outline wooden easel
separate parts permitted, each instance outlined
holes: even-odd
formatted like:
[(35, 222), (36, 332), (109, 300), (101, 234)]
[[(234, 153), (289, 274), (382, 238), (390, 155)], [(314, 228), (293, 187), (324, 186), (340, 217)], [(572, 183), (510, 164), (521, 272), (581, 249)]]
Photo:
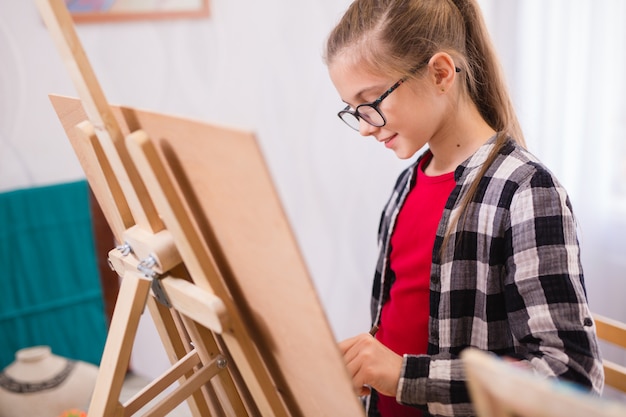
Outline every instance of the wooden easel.
[(530, 370), (524, 369), (484, 351), (473, 348), (467, 348), (460, 353), (466, 371), (468, 388), (476, 413), (478, 417), (585, 417), (589, 416), (602, 417), (622, 417), (626, 415), (626, 408), (623, 404), (598, 397), (582, 390), (575, 384), (548, 378), (534, 373)]
[[(594, 314), (594, 319), (596, 326), (598, 339), (603, 342), (609, 344), (618, 349), (619, 352), (626, 353), (626, 323), (598, 314)], [(605, 387), (610, 387), (623, 393), (626, 394), (626, 364), (624, 360), (617, 362), (606, 357), (603, 357), (603, 365), (605, 376)]]
[[(51, 95), (52, 102), (119, 246), (109, 253), (110, 264), (123, 278), (88, 415), (92, 417), (131, 416), (176, 381), (179, 385), (144, 416), (164, 416), (186, 399), (194, 416), (358, 416), (364, 414), (351, 383), (255, 139), (251, 133), (160, 114), (108, 105), (79, 41), (63, 0), (38, 0), (38, 6), (76, 86), (81, 100)], [(119, 398), (140, 316), (147, 304), (173, 366), (124, 405)]]

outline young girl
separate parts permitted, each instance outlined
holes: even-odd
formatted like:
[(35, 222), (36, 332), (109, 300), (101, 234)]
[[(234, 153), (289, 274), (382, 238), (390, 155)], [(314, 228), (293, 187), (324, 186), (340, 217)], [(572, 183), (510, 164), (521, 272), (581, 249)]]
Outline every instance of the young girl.
[(372, 321), (378, 333), (358, 335), (339, 344), (358, 395), (368, 395), (366, 405), (370, 416), (473, 416), (459, 353), (470, 345), (511, 359), (545, 376), (570, 380), (598, 394), (603, 388), (603, 374), (593, 321), (586, 298), (574, 217), (567, 194), (553, 175), (527, 150), (476, 0), (355, 0), (330, 35), (325, 56), (332, 82), (346, 106), (338, 116), (363, 136), (372, 136), (402, 159), (410, 158), (427, 143), (429, 148), (399, 178), (383, 214), (379, 230), (380, 254), (374, 279), (372, 305)]

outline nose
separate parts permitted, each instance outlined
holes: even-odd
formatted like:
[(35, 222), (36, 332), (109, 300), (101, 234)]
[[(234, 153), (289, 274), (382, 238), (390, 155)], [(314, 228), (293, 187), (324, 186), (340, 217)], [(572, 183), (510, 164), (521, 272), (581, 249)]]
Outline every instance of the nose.
[(364, 120), (360, 118), (359, 131), (360, 135), (365, 136), (373, 136), (373, 132), (375, 132), (380, 127), (376, 127), (370, 124)]

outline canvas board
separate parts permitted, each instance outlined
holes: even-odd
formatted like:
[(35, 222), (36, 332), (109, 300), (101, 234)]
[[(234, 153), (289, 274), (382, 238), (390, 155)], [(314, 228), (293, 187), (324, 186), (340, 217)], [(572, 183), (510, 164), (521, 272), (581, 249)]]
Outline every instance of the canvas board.
[[(203, 242), (214, 257), (229, 293), (273, 379), (276, 388), (294, 415), (311, 416), (364, 416), (362, 405), (352, 390), (350, 379), (328, 321), (283, 208), (272, 178), (254, 133), (194, 120), (127, 107), (111, 106), (124, 134), (141, 129), (150, 137), (176, 186), (178, 195), (183, 199)], [(51, 96), (52, 104), (70, 140), (76, 141), (75, 125), (87, 119), (79, 98)], [(206, 284), (196, 282), (200, 278), (192, 276), (195, 283), (205, 288)]]

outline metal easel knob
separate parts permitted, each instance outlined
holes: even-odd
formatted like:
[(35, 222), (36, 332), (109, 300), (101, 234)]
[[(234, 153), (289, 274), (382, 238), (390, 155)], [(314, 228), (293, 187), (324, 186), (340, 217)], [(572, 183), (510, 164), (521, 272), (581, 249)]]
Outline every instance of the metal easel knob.
[(219, 355), (216, 359), (216, 364), (219, 369), (223, 369), (227, 367), (228, 365), (228, 361), (225, 356)]
[(122, 245), (116, 246), (116, 249), (121, 252), (122, 255), (125, 256), (129, 255), (132, 251), (132, 249), (128, 242), (124, 242), (124, 244)]
[(156, 259), (152, 256), (149, 256), (143, 260), (138, 264), (137, 268), (145, 277), (154, 279), (158, 277), (158, 273), (152, 269), (157, 263)]

